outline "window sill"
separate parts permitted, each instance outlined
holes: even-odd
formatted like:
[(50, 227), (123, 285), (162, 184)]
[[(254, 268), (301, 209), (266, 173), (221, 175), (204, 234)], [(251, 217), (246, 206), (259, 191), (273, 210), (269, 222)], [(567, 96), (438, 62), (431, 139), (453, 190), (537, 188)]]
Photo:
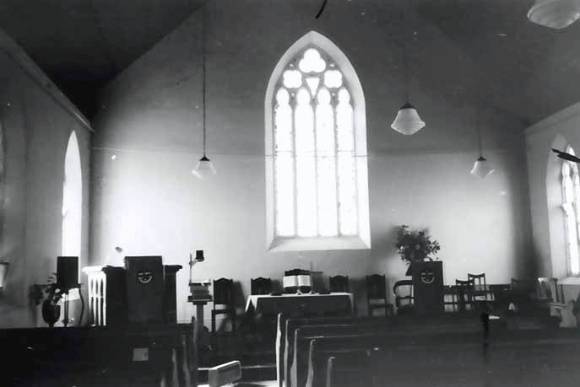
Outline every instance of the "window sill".
[(352, 237), (323, 237), (301, 238), (275, 238), (268, 247), (268, 251), (272, 252), (293, 251), (326, 250), (367, 250), (371, 248), (370, 241), (366, 241), (357, 236)]
[(571, 285), (580, 286), (580, 277), (578, 276), (569, 276), (558, 280), (558, 284), (563, 285)]

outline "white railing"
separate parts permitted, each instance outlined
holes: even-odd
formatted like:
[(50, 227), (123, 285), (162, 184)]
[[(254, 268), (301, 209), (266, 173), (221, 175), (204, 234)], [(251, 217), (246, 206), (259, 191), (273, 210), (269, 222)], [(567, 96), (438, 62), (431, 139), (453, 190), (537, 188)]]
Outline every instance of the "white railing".
[(106, 287), (107, 287), (105, 274), (102, 270), (103, 266), (87, 266), (82, 270), (88, 277), (88, 307), (89, 311), (90, 325), (95, 326), (106, 326)]

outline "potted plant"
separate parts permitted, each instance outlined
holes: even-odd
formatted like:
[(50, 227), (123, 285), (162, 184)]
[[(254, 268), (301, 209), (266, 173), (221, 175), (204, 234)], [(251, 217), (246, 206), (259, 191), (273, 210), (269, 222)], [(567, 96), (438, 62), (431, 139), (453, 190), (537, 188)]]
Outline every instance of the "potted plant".
[(57, 285), (56, 277), (56, 273), (54, 273), (49, 277), (48, 284), (37, 284), (32, 286), (30, 296), (36, 305), (42, 304), (42, 316), (46, 323), (52, 328), (57, 321), (60, 315), (61, 309), (59, 303), (64, 293)]
[(441, 313), (444, 311), (443, 298), (443, 279), (442, 262), (438, 260), (437, 253), (440, 249), (439, 243), (431, 238), (426, 229), (418, 230), (410, 230), (407, 225), (403, 225), (398, 228), (396, 246), (397, 250), (401, 257), (409, 266), (406, 275), (412, 276), (412, 280), (414, 292), (413, 307), (417, 314)]
[(397, 239), (396, 246), (397, 250), (400, 255), (402, 260), (411, 265), (416, 262), (423, 262), (427, 260), (432, 261), (438, 259), (436, 253), (440, 250), (440, 246), (438, 242), (431, 239), (426, 229), (420, 230), (410, 230), (408, 225), (401, 225), (397, 231)]

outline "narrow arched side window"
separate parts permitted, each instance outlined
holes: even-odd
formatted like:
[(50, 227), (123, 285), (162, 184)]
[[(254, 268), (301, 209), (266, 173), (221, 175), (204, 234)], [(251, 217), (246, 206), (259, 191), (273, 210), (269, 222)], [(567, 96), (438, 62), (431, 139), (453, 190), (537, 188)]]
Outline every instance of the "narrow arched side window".
[(362, 88), (354, 70), (347, 58), (330, 40), (315, 32), (309, 32), (287, 51), (277, 65), (270, 79), (266, 95), (266, 139), (268, 239), (270, 249), (287, 250), (304, 250), (370, 248), (368, 209), (368, 191), (365, 104)]
[(67, 256), (80, 256), (81, 252), (82, 209), (82, 177), (80, 151), (76, 134), (73, 130), (69, 138), (66, 150), (65, 159), (63, 189), (62, 216), (62, 255)]
[[(566, 249), (569, 274), (574, 275), (580, 274), (580, 254), (579, 250), (580, 232), (580, 177), (577, 163), (565, 160), (562, 160), (561, 170), (562, 198), (562, 207), (564, 214), (566, 237)], [(574, 155), (575, 153), (572, 147), (568, 145), (566, 152)]]

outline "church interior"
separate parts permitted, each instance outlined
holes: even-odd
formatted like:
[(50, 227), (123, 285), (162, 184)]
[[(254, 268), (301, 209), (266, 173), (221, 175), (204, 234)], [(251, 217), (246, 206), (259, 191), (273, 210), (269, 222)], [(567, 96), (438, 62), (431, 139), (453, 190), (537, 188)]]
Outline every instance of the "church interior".
[(575, 360), (580, 353), (580, 148), (580, 2), (576, 0), (162, 0), (119, 1), (109, 0), (0, 0), (0, 353), (9, 363), (0, 376), (1, 386), (330, 386), (576, 386), (580, 376)]

